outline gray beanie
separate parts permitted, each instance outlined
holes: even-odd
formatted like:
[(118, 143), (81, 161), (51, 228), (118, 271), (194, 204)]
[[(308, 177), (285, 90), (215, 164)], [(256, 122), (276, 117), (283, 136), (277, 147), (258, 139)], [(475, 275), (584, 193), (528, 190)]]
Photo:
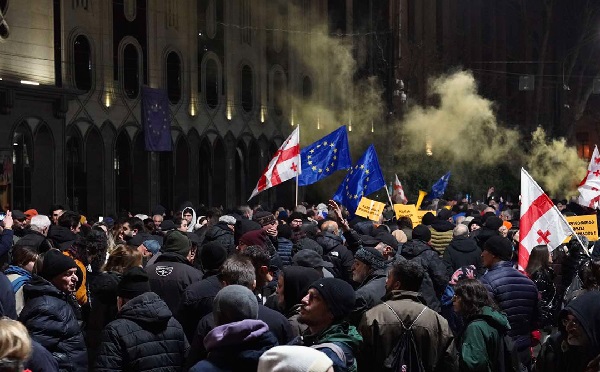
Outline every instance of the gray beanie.
[(220, 325), (240, 321), (247, 319), (252, 319), (256, 320), (258, 316), (258, 301), (255, 295), (246, 287), (239, 285), (230, 285), (221, 289), (217, 294), (213, 303), (213, 314), (216, 325)]

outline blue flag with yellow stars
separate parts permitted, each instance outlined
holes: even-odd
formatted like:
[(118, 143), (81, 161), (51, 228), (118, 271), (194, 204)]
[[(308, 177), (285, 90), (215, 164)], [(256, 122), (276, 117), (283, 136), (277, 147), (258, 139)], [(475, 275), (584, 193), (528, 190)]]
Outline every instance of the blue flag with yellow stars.
[(378, 160), (373, 144), (366, 151), (356, 164), (350, 170), (333, 197), (333, 200), (345, 206), (353, 216), (362, 197), (377, 191), (385, 186), (385, 182)]
[(336, 171), (342, 169), (347, 169), (351, 167), (351, 163), (346, 126), (342, 126), (338, 129), (301, 150), (301, 159), (302, 171), (298, 178), (298, 186), (305, 186), (315, 183)]
[(446, 189), (448, 185), (449, 180), (451, 173), (449, 170), (445, 175), (440, 178), (432, 187), (431, 191), (428, 196), (431, 199), (441, 198), (445, 192)]

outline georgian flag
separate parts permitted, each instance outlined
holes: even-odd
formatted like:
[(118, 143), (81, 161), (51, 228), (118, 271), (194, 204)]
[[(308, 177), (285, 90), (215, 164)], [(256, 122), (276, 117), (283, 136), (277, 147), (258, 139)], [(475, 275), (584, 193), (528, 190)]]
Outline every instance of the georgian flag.
[(520, 269), (524, 270), (527, 265), (530, 253), (535, 246), (540, 245), (548, 245), (550, 252), (558, 246), (571, 234), (576, 235), (564, 217), (541, 188), (532, 178), (525, 169), (521, 168), (521, 196), (520, 219), (520, 238), (518, 264)]
[(595, 146), (592, 157), (589, 164), (585, 178), (581, 182), (578, 188), (580, 195), (578, 199), (579, 204), (587, 207), (596, 209), (600, 200), (600, 156), (597, 145)]
[(299, 127), (297, 127), (284, 142), (274, 156), (260, 178), (252, 194), (248, 200), (252, 199), (256, 195), (265, 190), (297, 176), (301, 173), (301, 166), (299, 140)]
[(393, 185), (392, 198), (394, 203), (408, 204), (407, 203), (408, 201), (406, 197), (402, 186), (396, 173), (395, 178), (395, 180)]

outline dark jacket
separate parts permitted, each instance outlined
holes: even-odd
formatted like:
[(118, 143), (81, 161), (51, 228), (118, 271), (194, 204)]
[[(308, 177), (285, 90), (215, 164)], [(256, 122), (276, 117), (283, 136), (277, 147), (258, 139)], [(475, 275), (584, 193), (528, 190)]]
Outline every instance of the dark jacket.
[(234, 232), (228, 227), (227, 223), (223, 222), (218, 222), (207, 231), (204, 239), (203, 244), (210, 242), (219, 242), (226, 248), (229, 255), (234, 254), (236, 247), (234, 237)]
[(14, 233), (12, 229), (4, 229), (0, 235), (0, 267), (5, 266), (3, 265), (10, 261), (9, 256), (9, 252), (13, 245), (13, 239)]
[(499, 235), (500, 234), (498, 230), (496, 230), (490, 229), (484, 226), (480, 229), (476, 230), (478, 234), (473, 234), (472, 238), (476, 241), (477, 245), (483, 250), (485, 243), (490, 237)]
[(46, 280), (38, 276), (34, 276), (30, 282), (24, 286), (25, 305), (18, 319), (27, 327), (32, 339), (38, 342), (50, 352), (58, 363), (60, 371), (87, 371), (88, 367), (87, 352), (83, 335), (77, 317), (79, 311), (77, 303), (73, 296), (67, 295)]
[(63, 251), (69, 248), (76, 241), (77, 235), (73, 232), (69, 228), (57, 225), (51, 225), (47, 234), (47, 238), (52, 242), (53, 246)]
[[(262, 321), (268, 326), (269, 330), (275, 337), (280, 345), (285, 345), (294, 338), (293, 330), (287, 319), (282, 314), (263, 305), (258, 304), (258, 320)], [(186, 362), (186, 368), (191, 367), (199, 361), (206, 358), (207, 352), (204, 346), (204, 340), (206, 336), (216, 326), (212, 312), (202, 318), (198, 324)]]
[(349, 315), (349, 322), (357, 327), (364, 313), (375, 306), (381, 303), (386, 293), (385, 282), (386, 284), (386, 275), (385, 270), (376, 270), (368, 276), (359, 286), (356, 290), (356, 297), (354, 311)]
[(189, 345), (181, 326), (172, 316), (171, 312), (164, 301), (160, 299), (158, 295), (152, 292), (148, 292), (132, 299), (123, 306), (117, 315), (117, 319), (109, 323), (102, 333), (102, 340), (95, 366), (95, 371), (151, 371), (155, 370), (168, 371), (181, 371)]
[(282, 261), (283, 266), (292, 266), (292, 259), (293, 243), (289, 239), (278, 237), (278, 245), (277, 250), (280, 257)]
[(117, 289), (121, 275), (114, 272), (105, 272), (90, 278), (89, 287), (90, 290), (91, 306), (89, 318), (86, 324), (86, 340), (88, 347), (88, 357), (92, 366), (96, 359), (96, 353), (101, 341), (101, 333), (107, 324), (116, 319), (118, 311), (117, 306)]
[(412, 239), (403, 245), (401, 255), (408, 260), (414, 261), (418, 263), (425, 269), (426, 273), (419, 291), (425, 300), (428, 307), (436, 311), (441, 311), (441, 306), (440, 299), (445, 289), (449, 279), (449, 276), (446, 271), (446, 267), (436, 251), (426, 243), (420, 240)]
[(522, 273), (512, 267), (512, 262), (502, 261), (489, 268), (485, 275), (481, 277), (481, 281), (486, 287), (491, 296), (503, 312), (507, 315), (511, 328), (509, 334), (515, 343), (515, 347), (519, 352), (531, 346), (531, 331), (538, 328), (538, 291), (534, 283)]
[[(436, 312), (426, 307), (421, 296), (417, 292), (394, 290), (385, 297), (386, 304), (381, 304), (366, 312), (360, 323), (359, 330), (363, 338), (359, 363), (361, 370), (370, 371), (388, 371), (383, 366), (384, 361), (392, 352), (399, 338), (405, 331), (394, 313), (395, 312), (406, 327), (414, 323), (413, 328), (413, 334), (425, 371), (452, 371), (456, 365), (455, 351), (453, 342), (454, 338), (446, 320)], [(388, 304), (394, 312), (387, 306)]]
[(474, 319), (469, 322), (457, 343), (459, 350), (459, 370), (473, 372), (485, 371), (494, 372), (499, 371), (496, 364), (498, 352), (499, 352), (503, 335), (511, 328), (505, 315), (485, 306), (480, 314), (476, 315)]
[(26, 229), (25, 234), (14, 246), (28, 246), (36, 248), (38, 253), (43, 253), (47, 251), (53, 247), (51, 242), (42, 234), (40, 232), (34, 231), (30, 229)]
[(30, 356), (24, 364), (24, 368), (36, 372), (59, 372), (58, 362), (53, 358), (52, 354), (47, 351), (43, 346), (34, 340), (32, 340), (32, 348)]
[(11, 319), (15, 320), (17, 319), (16, 304), (16, 300), (12, 285), (10, 281), (4, 273), (0, 272), (0, 317), (5, 316)]
[(478, 274), (482, 275), (484, 271), (482, 267), (481, 255), (482, 251), (481, 250), (474, 240), (466, 236), (459, 236), (454, 237), (446, 249), (443, 256), (443, 260), (447, 268), (447, 272), (448, 276), (452, 276), (455, 271), (461, 267), (472, 265), (476, 267)]
[(157, 259), (153, 265), (146, 266), (145, 270), (148, 274), (151, 289), (165, 301), (173, 314), (178, 314), (183, 294), (189, 285), (202, 280), (202, 273), (193, 267), (186, 258), (176, 253), (167, 252), (161, 254)]
[(333, 362), (333, 367), (335, 372), (357, 372), (357, 364), (356, 357), (359, 352), (359, 347), (363, 339), (361, 335), (355, 327), (345, 322), (333, 324), (319, 334), (314, 334), (305, 333), (302, 338), (298, 338), (291, 344), (298, 344), (310, 347), (317, 345), (328, 343), (332, 343), (341, 348), (344, 353), (345, 358), (345, 362), (337, 356), (337, 354), (329, 347), (320, 348), (318, 349), (327, 355)]
[(278, 344), (276, 338), (269, 330), (267, 325), (263, 321), (246, 319), (242, 321), (230, 323), (216, 327), (205, 337), (204, 344), (209, 354), (207, 359), (200, 361), (190, 369), (190, 372), (229, 371), (256, 371), (258, 366), (258, 362), (261, 355), (269, 349)]
[(345, 281), (350, 282), (351, 280), (352, 267), (354, 258), (352, 252), (344, 246), (342, 238), (333, 234), (327, 232), (323, 232), (318, 236), (316, 240), (323, 249), (323, 253), (324, 259), (334, 263), (334, 269), (340, 271), (337, 276)]
[(199, 321), (206, 315), (212, 312), (213, 306), (213, 300), (222, 287), (217, 275), (212, 275), (188, 286), (182, 296), (180, 310), (177, 318), (181, 323), (188, 338), (188, 340), (192, 341)]
[(554, 282), (555, 277), (552, 268), (542, 268), (538, 270), (531, 275), (531, 279), (535, 284), (540, 295), (540, 300), (539, 304), (540, 312), (540, 317), (539, 319), (541, 327), (553, 326), (559, 311), (561, 301), (559, 300)]

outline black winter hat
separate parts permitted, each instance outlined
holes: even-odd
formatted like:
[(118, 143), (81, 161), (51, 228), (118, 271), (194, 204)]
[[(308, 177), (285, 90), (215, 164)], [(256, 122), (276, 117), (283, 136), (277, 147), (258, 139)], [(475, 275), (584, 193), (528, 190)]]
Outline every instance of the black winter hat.
[(65, 255), (57, 249), (53, 249), (44, 254), (42, 271), (37, 274), (47, 280), (50, 281), (57, 276), (66, 271), (70, 269), (77, 268), (77, 264), (72, 258)]
[(432, 212), (428, 212), (424, 214), (422, 218), (422, 224), (425, 225), (430, 225), (435, 222), (436, 218), (434, 214)]
[(386, 265), (386, 261), (384, 256), (376, 249), (372, 247), (362, 247), (357, 251), (354, 258), (370, 266), (374, 269), (379, 270), (384, 269)]
[(219, 242), (213, 241), (203, 245), (199, 257), (202, 268), (205, 272), (219, 270), (227, 258), (227, 251), (225, 247)]
[(499, 217), (493, 216), (489, 216), (485, 221), (485, 227), (489, 228), (487, 229), (497, 230), (503, 225), (503, 221)]
[(447, 209), (442, 209), (438, 214), (437, 218), (440, 220), (448, 220), (451, 216), (452, 218), (452, 211)]
[(161, 223), (160, 228), (163, 232), (164, 232), (177, 229), (175, 223), (171, 220), (165, 220)]
[(485, 243), (483, 249), (489, 252), (501, 260), (505, 261), (509, 261), (512, 257), (513, 248), (510, 240), (501, 236), (497, 235), (489, 238)]
[(412, 239), (415, 240), (420, 240), (425, 242), (429, 242), (431, 239), (431, 232), (429, 228), (427, 226), (423, 225), (418, 225), (413, 229), (412, 234)]
[(394, 236), (390, 233), (384, 232), (383, 232), (376, 234), (375, 239), (382, 243), (391, 247), (396, 251), (398, 248), (398, 242)]
[(131, 299), (136, 297), (147, 292), (151, 292), (148, 276), (145, 270), (139, 267), (133, 267), (125, 272), (122, 276), (117, 288), (117, 295), (122, 298)]
[(354, 308), (355, 304), (355, 292), (351, 285), (344, 281), (338, 278), (322, 278), (313, 283), (309, 288), (315, 288), (323, 298), (329, 309), (335, 319), (340, 319), (344, 318), (350, 314)]

